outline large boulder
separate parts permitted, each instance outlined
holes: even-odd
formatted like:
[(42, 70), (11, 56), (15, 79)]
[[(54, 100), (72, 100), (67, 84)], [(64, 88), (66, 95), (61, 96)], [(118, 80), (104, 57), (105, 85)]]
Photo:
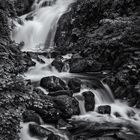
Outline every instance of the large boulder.
[(54, 97), (54, 99), (53, 99), (56, 104), (57, 104), (57, 108), (62, 111), (62, 118), (67, 119), (65, 118), (69, 118), (73, 115), (79, 115), (80, 111), (79, 108), (79, 104), (77, 100), (75, 98), (67, 96), (68, 95), (62, 95), (60, 96)]
[(48, 130), (47, 129), (40, 126), (41, 125), (33, 124), (29, 124), (29, 132), (31, 136), (36, 137), (43, 138), (47, 137), (52, 134), (52, 132)]
[(111, 112), (111, 106), (109, 105), (101, 105), (100, 107), (99, 105), (97, 112), (101, 114), (109, 114), (110, 116)]
[(67, 88), (65, 82), (59, 78), (55, 76), (48, 76), (50, 77), (45, 77), (41, 79), (40, 84), (40, 86), (49, 91), (50, 92), (52, 92), (60, 90), (66, 90)]
[(88, 111), (93, 111), (95, 107), (95, 98), (94, 94), (90, 91), (85, 91), (87, 92), (83, 92), (82, 95), (84, 96), (85, 104), (85, 109), (88, 113)]
[(57, 107), (53, 101), (52, 102), (51, 98), (47, 97), (44, 96), (44, 98), (42, 97), (41, 99), (37, 99), (31, 100), (26, 103), (26, 107), (27, 109), (35, 111), (38, 115), (39, 114), (43, 121), (47, 123), (57, 123), (57, 122), (60, 118), (61, 113), (57, 108)]
[(80, 92), (81, 86), (82, 83), (80, 79), (77, 78), (73, 78), (68, 81), (68, 85), (69, 89), (73, 91), (74, 93), (79, 92)]
[(51, 64), (53, 66), (60, 72), (61, 72), (64, 66), (64, 62), (63, 62), (61, 57), (59, 56), (55, 58)]
[(70, 62), (69, 61), (70, 68), (70, 72), (73, 73), (78, 73), (89, 72), (93, 72), (100, 71), (102, 68), (101, 63), (97, 62), (90, 58), (72, 58)]
[(41, 119), (39, 115), (33, 111), (31, 110), (25, 110), (27, 111), (23, 112), (22, 117), (23, 115), (23, 122), (26, 122), (24, 123), (29, 122), (34, 122), (38, 124), (41, 124)]
[(73, 73), (80, 73), (85, 72), (88, 65), (87, 64), (86, 60), (84, 59), (73, 59), (70, 63), (70, 72)]
[(48, 136), (47, 140), (61, 140), (61, 137), (58, 135), (52, 134)]

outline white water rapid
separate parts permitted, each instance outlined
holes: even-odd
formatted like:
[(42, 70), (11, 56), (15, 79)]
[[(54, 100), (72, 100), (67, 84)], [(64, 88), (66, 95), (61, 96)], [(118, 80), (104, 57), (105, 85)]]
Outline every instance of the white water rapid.
[[(39, 0), (41, 1), (35, 0), (33, 7), (34, 10), (30, 13), (28, 13), (32, 15), (30, 16), (33, 16), (33, 20), (28, 20), (27, 22), (26, 17), (29, 15), (27, 14), (22, 16), (21, 18), (24, 24), (24, 25), (17, 24), (17, 28), (14, 31), (12, 35), (13, 40), (14, 40), (18, 43), (22, 42), (23, 40), (24, 44), (23, 51), (37, 51), (42, 50), (42, 49), (51, 47), (54, 45), (53, 42), (57, 26), (57, 23), (62, 14), (63, 14), (67, 11), (69, 6), (74, 0)], [(52, 6), (48, 5), (47, 4), (48, 1), (52, 1)], [(45, 2), (47, 6), (42, 6)]]
[[(129, 107), (126, 103), (119, 101), (114, 99), (113, 95), (110, 89), (107, 85), (102, 82), (98, 80), (87, 80), (89, 76), (68, 73), (69, 69), (68, 64), (63, 68), (63, 72), (58, 72), (55, 68), (50, 65), (53, 59), (49, 59), (45, 57), (40, 55), (39, 57), (46, 63), (42, 64), (36, 60), (32, 60), (36, 62), (36, 66), (29, 69), (27, 73), (23, 74), (25, 79), (30, 79), (34, 82), (39, 82), (42, 77), (54, 75), (61, 78), (67, 78), (76, 77), (81, 78), (83, 84), (82, 88), (80, 92), (73, 96), (82, 96), (82, 92), (86, 91), (90, 91), (94, 93), (95, 97), (95, 111), (86, 112), (84, 105), (85, 103), (82, 99), (77, 101), (79, 101), (79, 106), (81, 111), (81, 115), (77, 116), (73, 116), (72, 119), (79, 120), (94, 122), (104, 123), (105, 122), (110, 123), (127, 124), (125, 125), (131, 124), (131, 127), (134, 127), (140, 134), (140, 111), (134, 108)], [(24, 15), (20, 17), (24, 24), (22, 25), (16, 23), (16, 27), (12, 34), (12, 37), (17, 43), (24, 42), (24, 47), (23, 45), (22, 51), (29, 51), (36, 52), (45, 51), (48, 49), (53, 48), (54, 44), (54, 39), (58, 21), (62, 14), (64, 14), (69, 8), (70, 4), (74, 2), (74, 0), (35, 0), (35, 1), (32, 7), (33, 11), (31, 13)], [(37, 138), (31, 137), (28, 131), (28, 124), (21, 123), (22, 128), (20, 135), (22, 140), (40, 140)], [(97, 108), (101, 105), (111, 105), (111, 115), (101, 115), (96, 112)], [(42, 127), (45, 127), (52, 131), (56, 134), (61, 136), (62, 140), (68, 140), (68, 138), (65, 134), (61, 134), (61, 132), (53, 127), (46, 124)], [(88, 82), (92, 85), (98, 85), (98, 88), (95, 89), (90, 86), (84, 84)], [(31, 20), (26, 20), (26, 17), (30, 15), (34, 18)], [(62, 57), (65, 59), (69, 59), (72, 55), (67, 55)], [(132, 112), (134, 113), (131, 117), (127, 114)], [(39, 87), (46, 94), (48, 93), (43, 89)], [(120, 117), (116, 117), (116, 113), (120, 115)], [(40, 139), (45, 140), (47, 139)]]

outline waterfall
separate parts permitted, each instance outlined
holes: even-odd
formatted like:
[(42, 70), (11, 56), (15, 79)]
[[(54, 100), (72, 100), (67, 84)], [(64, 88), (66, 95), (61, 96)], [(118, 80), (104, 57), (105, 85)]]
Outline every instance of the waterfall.
[[(42, 77), (51, 76), (56, 76), (62, 78), (68, 78), (77, 77), (81, 79), (83, 84), (80, 92), (75, 94), (74, 96), (78, 95), (82, 97), (80, 100), (77, 99), (79, 103), (79, 107), (81, 111), (81, 115), (77, 116), (73, 116), (74, 119), (81, 120), (87, 120), (92, 122), (96, 121), (100, 123), (105, 122), (124, 123), (124, 120), (128, 122), (129, 121), (136, 126), (140, 126), (140, 111), (130, 107), (125, 103), (114, 99), (113, 95), (109, 87), (99, 79), (89, 80), (92, 77), (89, 75), (75, 74), (69, 73), (69, 66), (66, 62), (61, 73), (56, 70), (51, 64), (54, 59), (51, 58), (49, 59), (40, 55), (38, 56), (46, 63), (41, 63), (36, 60), (32, 60), (36, 62), (36, 65), (28, 70), (28, 72), (24, 73), (24, 78), (29, 79), (33, 82), (39, 82)], [(55, 47), (54, 40), (58, 21), (63, 14), (67, 11), (70, 5), (75, 0), (35, 0), (35, 1), (32, 7), (32, 11), (28, 14), (24, 15), (20, 17), (24, 24), (22, 25), (16, 23), (16, 27), (12, 34), (12, 39), (16, 41), (17, 43), (24, 42), (24, 47), (23, 45), (22, 51), (30, 51), (34, 52), (43, 51)], [(94, 94), (95, 98), (95, 110), (90, 112), (86, 112), (85, 105), (85, 101), (81, 93), (86, 91), (90, 91)], [(40, 140), (36, 138), (32, 138), (29, 134), (28, 129), (28, 124), (22, 123), (21, 136), (22, 140)], [(104, 116), (96, 112), (99, 105), (107, 105), (111, 106), (111, 112), (110, 116)], [(65, 140), (69, 139), (66, 136), (53, 127), (51, 127), (44, 123), (44, 127), (61, 136)], [(132, 116), (133, 118), (128, 117), (127, 113), (130, 111), (134, 111), (137, 115)], [(64, 59), (70, 59), (72, 54), (67, 54), (69, 55), (63, 56)], [(49, 94), (45, 90), (37, 85), (45, 94)], [(121, 118), (115, 117), (115, 113), (120, 114)], [(33, 17), (27, 21), (27, 17), (31, 17), (29, 16)], [(94, 88), (95, 85), (98, 88)], [(88, 83), (87, 87), (86, 81)]]
[[(36, 0), (33, 5), (32, 7), (33, 11), (30, 13), (21, 17), (24, 23), (23, 25), (19, 25), (17, 26), (12, 34), (12, 37), (17, 43), (24, 42), (24, 46), (22, 50), (25, 51), (40, 51), (50, 47), (53, 47), (54, 45), (53, 39), (54, 41), (54, 39), (58, 21), (61, 16), (62, 15), (67, 11), (69, 6), (75, 0)], [(30, 15), (34, 17), (33, 18), (32, 20), (26, 20), (26, 17)]]

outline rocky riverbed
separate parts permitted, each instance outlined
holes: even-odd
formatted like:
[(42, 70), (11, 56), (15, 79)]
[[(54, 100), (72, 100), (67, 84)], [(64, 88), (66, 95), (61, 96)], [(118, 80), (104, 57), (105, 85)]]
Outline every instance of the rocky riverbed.
[[(55, 67), (59, 72), (63, 72), (65, 66), (68, 64), (70, 73), (81, 73), (86, 74), (98, 72), (107, 73), (103, 78), (103, 82), (106, 82), (111, 88), (115, 97), (115, 98), (128, 101), (129, 105), (135, 108), (140, 108), (140, 51), (139, 46), (140, 42), (140, 12), (140, 6), (139, 1), (133, 0), (79, 0), (71, 5), (68, 12), (62, 16), (59, 20), (55, 38), (56, 48), (50, 52), (40, 53), (24, 52), (20, 51), (24, 44), (22, 41), (19, 45), (11, 40), (11, 33), (15, 26), (15, 21), (23, 24), (19, 16), (30, 12), (33, 1), (26, 0), (22, 1), (18, 0), (0, 0), (0, 32), (1, 30), (0, 39), (0, 111), (1, 109), (0, 116), (0, 139), (5, 140), (20, 140), (20, 122), (29, 123), (29, 130), (31, 135), (42, 139), (48, 137), (47, 139), (53, 140), (65, 139), (60, 136), (55, 134), (42, 124), (49, 124), (56, 129), (61, 130), (60, 134), (65, 132), (69, 139), (79, 140), (90, 139), (104, 139), (108, 140), (125, 139), (123, 140), (134, 139), (139, 140), (139, 129), (136, 125), (132, 124), (128, 121), (124, 120), (121, 124), (113, 120), (109, 121), (112, 107), (103, 105), (96, 108), (95, 101), (95, 97), (92, 91), (81, 92), (81, 96), (75, 94), (82, 89), (82, 80), (78, 78), (70, 78), (65, 80), (56, 76), (45, 76), (38, 81), (39, 85), (47, 91), (47, 95), (31, 81), (31, 79), (28, 80), (22, 77), (30, 68), (36, 65), (35, 59), (40, 63), (45, 63), (43, 59), (41, 59), (40, 55), (46, 58), (52, 57), (54, 59), (51, 65)], [(95, 119), (92, 123), (84, 118), (84, 116), (79, 119), (73, 115), (79, 115), (81, 110), (79, 106), (79, 100), (85, 102), (85, 108), (87, 112), (92, 111), (96, 111), (91, 115), (96, 118), (100, 117), (105, 120), (101, 124)], [(137, 119), (136, 112), (132, 110), (126, 113), (129, 118)], [(73, 56), (68, 59), (64, 59), (63, 56), (70, 53)], [(122, 127), (126, 127), (131, 133), (125, 133)], [(116, 117), (119, 118), (121, 114), (115, 113)], [(31, 20), (30, 15), (28, 18)]]

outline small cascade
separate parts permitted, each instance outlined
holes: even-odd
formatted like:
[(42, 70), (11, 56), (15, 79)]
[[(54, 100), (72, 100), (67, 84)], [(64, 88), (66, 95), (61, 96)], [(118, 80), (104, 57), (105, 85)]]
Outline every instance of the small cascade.
[[(29, 124), (35, 124), (33, 123), (22, 123), (20, 124), (21, 128), (21, 131), (19, 135), (22, 139), (20, 140), (39, 140), (39, 138), (33, 137), (31, 135), (29, 129)], [(66, 137), (66, 133), (65, 135), (62, 131), (60, 131), (53, 126), (51, 125), (41, 125), (41, 127), (45, 128), (50, 131), (54, 133), (52, 134), (54, 134), (60, 137), (61, 139), (62, 140), (69, 140), (67, 136)], [(41, 140), (47, 140), (47, 136), (46, 138), (41, 138)]]

